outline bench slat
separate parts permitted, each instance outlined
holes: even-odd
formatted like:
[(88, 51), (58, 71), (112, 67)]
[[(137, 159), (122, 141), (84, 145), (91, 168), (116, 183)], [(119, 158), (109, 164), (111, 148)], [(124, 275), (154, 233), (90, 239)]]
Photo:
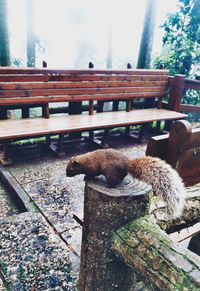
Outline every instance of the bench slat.
[(22, 97), (41, 96), (72, 95), (90, 95), (99, 94), (126, 93), (140, 93), (142, 94), (146, 92), (150, 92), (151, 95), (153, 91), (155, 95), (155, 97), (157, 92), (165, 92), (167, 87), (163, 86), (156, 86), (154, 87), (129, 87), (97, 88), (80, 88), (58, 89), (45, 89), (23, 90), (4, 90), (0, 91), (0, 98), (11, 97)]
[(0, 97), (0, 105), (8, 106), (11, 105), (15, 105), (20, 104), (18, 105), (27, 104), (41, 104), (51, 102), (72, 102), (96, 100), (108, 101), (115, 100), (124, 100), (132, 98), (145, 98), (158, 97), (162, 97), (166, 96), (167, 92), (168, 91), (160, 92), (145, 92), (131, 93), (109, 94), (102, 94), (80, 95), (75, 95), (69, 96), (71, 95), (51, 96), (47, 96), (25, 97), (21, 97), (4, 98)]
[(163, 88), (164, 87), (166, 88), (168, 84), (168, 81), (136, 81), (114, 81), (108, 80), (110, 81), (100, 81), (74, 82), (43, 82), (19, 83), (14, 82), (0, 83), (0, 91), (3, 90), (23, 90), (44, 89), (57, 89), (76, 88), (96, 88), (117, 87), (135, 87), (133, 88), (142, 87), (159, 87)]
[(28, 75), (20, 74), (0, 74), (0, 82), (16, 82), (43, 81), (47, 82), (48, 81), (111, 81), (139, 81), (143, 80), (148, 81), (164, 81), (168, 80), (168, 75), (143, 75), (141, 72), (141, 75), (88, 75), (56, 75), (48, 74), (50, 75), (36, 74), (26, 74)]
[(0, 74), (16, 74), (14, 73), (21, 74), (56, 74), (54, 75), (62, 74), (66, 74), (64, 75), (71, 74), (78, 75), (83, 74), (87, 74), (91, 75), (96, 74), (106, 74), (110, 75), (111, 74), (132, 75), (142, 75), (140, 74), (147, 75), (157, 74), (160, 75), (168, 75), (169, 71), (168, 70), (154, 69), (156, 70), (148, 69), (134, 69), (120, 70), (108, 69), (104, 70), (92, 69), (84, 69), (60, 70), (45, 68), (37, 69), (39, 68), (24, 68), (0, 67)]
[(34, 136), (51, 134), (64, 132), (81, 131), (93, 129), (98, 129), (110, 127), (115, 127), (127, 125), (141, 124), (155, 121), (177, 119), (186, 118), (188, 115), (177, 112), (164, 109), (145, 109), (137, 110), (129, 112), (122, 111), (116, 112), (109, 112), (97, 113), (93, 115), (84, 115), (84, 114), (64, 116), (53, 116), (49, 119), (41, 118), (33, 118), (13, 120), (2, 120), (0, 130), (0, 139), (6, 139), (22, 137), (29, 137)]

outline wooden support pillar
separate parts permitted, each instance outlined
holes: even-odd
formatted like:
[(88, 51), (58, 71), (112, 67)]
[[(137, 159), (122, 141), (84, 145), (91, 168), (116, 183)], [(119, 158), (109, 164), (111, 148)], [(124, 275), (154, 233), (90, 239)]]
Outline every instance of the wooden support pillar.
[(96, 290), (101, 291), (109, 290), (110, 291), (114, 290), (127, 291), (133, 282), (133, 276), (130, 276), (131, 269), (123, 262), (114, 255), (111, 249), (113, 232), (130, 221), (146, 215), (149, 210), (149, 194), (151, 191), (151, 187), (127, 176), (117, 188), (108, 188), (104, 177), (102, 176), (90, 181), (86, 181), (84, 205), (84, 218), (81, 253), (81, 264), (78, 291), (92, 291)]
[(89, 115), (93, 115), (94, 113), (94, 102), (95, 101), (91, 100), (89, 102)]
[(103, 112), (103, 109), (104, 101), (97, 101), (97, 113), (102, 112)]
[(175, 74), (173, 81), (170, 91), (170, 95), (168, 104), (168, 108), (166, 109), (177, 111), (181, 110), (180, 109), (181, 101), (184, 90), (185, 82), (185, 75), (183, 75), (177, 74), (176, 76)]
[(119, 101), (118, 100), (113, 102), (113, 106), (112, 111), (118, 111), (119, 109)]
[(22, 108), (22, 118), (29, 118), (29, 106), (28, 105), (24, 105)]
[[(185, 83), (185, 75), (177, 74), (175, 75), (174, 76), (173, 81), (170, 90), (170, 95), (167, 109), (177, 111), (177, 112), (180, 111), (181, 100), (183, 95)], [(170, 130), (172, 123), (172, 121), (166, 121), (165, 124), (165, 130)]]
[(63, 147), (64, 133), (60, 133), (62, 134), (59, 134), (59, 138), (57, 148), (57, 152), (58, 156), (64, 156), (65, 154), (63, 151)]
[(46, 103), (42, 105), (42, 116), (46, 118), (49, 118), (50, 114), (49, 108), (49, 104), (47, 103)]
[(102, 147), (104, 148), (108, 148), (108, 146), (107, 141), (110, 129), (108, 128), (107, 127), (104, 131), (102, 142)]

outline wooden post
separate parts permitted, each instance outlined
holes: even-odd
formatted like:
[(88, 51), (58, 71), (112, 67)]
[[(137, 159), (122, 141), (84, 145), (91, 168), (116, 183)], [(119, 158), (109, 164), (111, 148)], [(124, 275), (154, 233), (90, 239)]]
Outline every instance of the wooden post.
[(94, 102), (95, 101), (91, 100), (89, 102), (89, 115), (94, 115)]
[(49, 103), (46, 103), (42, 105), (42, 116), (46, 118), (49, 118), (50, 114), (49, 107)]
[(29, 118), (29, 106), (27, 105), (23, 105), (22, 108), (22, 118)]
[(170, 90), (170, 96), (168, 104), (168, 109), (170, 110), (179, 111), (180, 109), (181, 99), (183, 94), (185, 82), (185, 75), (176, 74), (174, 77), (174, 82), (173, 80), (172, 86)]
[(151, 187), (127, 176), (117, 188), (109, 188), (106, 183), (104, 177), (102, 176), (86, 182), (84, 208), (84, 221), (82, 238), (81, 259), (81, 264), (78, 291), (97, 291), (114, 290), (127, 291), (132, 282), (133, 276), (130, 276), (131, 269), (114, 255), (110, 248), (112, 244), (111, 239), (113, 232), (130, 221), (137, 218), (145, 216), (149, 210), (149, 192), (151, 191)]

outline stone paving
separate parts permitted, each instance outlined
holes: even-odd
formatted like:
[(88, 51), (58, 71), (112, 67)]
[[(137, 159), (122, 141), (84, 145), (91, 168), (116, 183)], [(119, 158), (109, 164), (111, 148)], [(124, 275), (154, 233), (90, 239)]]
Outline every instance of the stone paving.
[[(66, 177), (66, 166), (68, 161), (71, 156), (96, 149), (97, 148), (83, 143), (81, 144), (76, 143), (65, 146), (66, 157), (57, 158), (52, 154), (46, 151), (42, 145), (31, 145), (15, 146), (11, 147), (11, 156), (13, 160), (13, 165), (7, 168), (11, 173), (19, 184), (24, 189), (36, 206), (34, 212), (28, 212), (20, 213), (8, 197), (4, 188), (0, 185), (0, 195), (2, 203), (0, 208), (0, 290), (27, 290), (46, 290), (50, 291), (57, 290), (77, 290), (76, 286), (78, 278), (79, 265), (80, 261), (81, 229), (80, 225), (72, 218), (75, 213), (81, 220), (83, 216), (84, 183), (82, 175), (71, 178)], [(133, 141), (116, 137), (112, 137), (109, 142), (110, 146), (120, 150), (127, 154), (132, 159), (145, 156), (146, 142), (139, 144), (133, 144)], [(146, 290), (143, 285), (140, 281), (139, 289)]]
[[(4, 214), (0, 215), (0, 239), (1, 243), (0, 250), (1, 264), (0, 291), (3, 287), (1, 279), (9, 290), (76, 290), (80, 260), (81, 232), (81, 226), (72, 218), (75, 213), (81, 220), (83, 216), (84, 181), (82, 175), (71, 178), (66, 177), (66, 166), (68, 161), (71, 156), (96, 149), (96, 147), (89, 145), (76, 143), (65, 147), (66, 156), (63, 158), (58, 158), (43, 149), (42, 145), (31, 145), (15, 146), (11, 147), (11, 156), (13, 160), (13, 165), (7, 168), (16, 180), (29, 196), (36, 206), (36, 212), (33, 213), (27, 212), (20, 214), (16, 207), (9, 201), (1, 206), (4, 210)], [(133, 146), (133, 141), (126, 141), (126, 148), (123, 140), (114, 137), (110, 141), (110, 146), (123, 151), (131, 158), (135, 158), (140, 156), (144, 156), (145, 144)], [(4, 193), (1, 186), (0, 191), (0, 196)], [(8, 217), (10, 212), (11, 217)]]

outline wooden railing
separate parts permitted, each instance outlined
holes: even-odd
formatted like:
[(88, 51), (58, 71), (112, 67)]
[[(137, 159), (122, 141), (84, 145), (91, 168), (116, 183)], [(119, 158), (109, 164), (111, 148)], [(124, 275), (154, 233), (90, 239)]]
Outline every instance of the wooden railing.
[[(186, 78), (185, 80), (184, 89), (188, 90), (189, 89), (196, 90), (200, 90), (200, 81), (198, 80), (193, 80)], [(196, 105), (186, 104), (181, 104), (180, 107), (180, 111), (187, 112), (189, 112), (200, 113), (200, 106)], [(174, 80), (174, 77), (170, 76), (169, 79), (169, 86), (171, 86)]]

